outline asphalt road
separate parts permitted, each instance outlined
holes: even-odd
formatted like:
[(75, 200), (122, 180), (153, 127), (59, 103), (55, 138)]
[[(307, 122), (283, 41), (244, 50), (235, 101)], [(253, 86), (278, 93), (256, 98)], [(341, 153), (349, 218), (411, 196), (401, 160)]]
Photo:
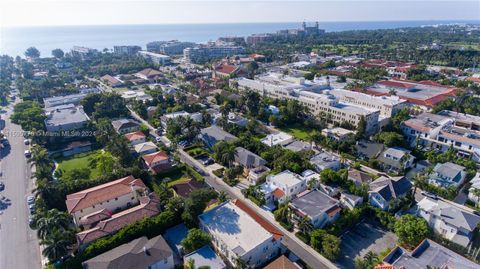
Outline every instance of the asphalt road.
[[(31, 169), (24, 156), (24, 152), (27, 146), (24, 145), (24, 138), (20, 135), (13, 135), (12, 132), (21, 133), (21, 127), (11, 123), (8, 117), (5, 121), (5, 127), (3, 130), (7, 137), (10, 143), (10, 147), (1, 149), (1, 158), (0, 167), (3, 174), (0, 179), (6, 184), (5, 190), (0, 193), (0, 195), (10, 199), (10, 203), (1, 203), (3, 214), (0, 215), (0, 269), (32, 269), (41, 268), (41, 259), (38, 241), (36, 234), (28, 225), (28, 211), (26, 197), (31, 194), (33, 187), (33, 183), (31, 179)], [(6, 114), (2, 114), (2, 119), (5, 119)]]

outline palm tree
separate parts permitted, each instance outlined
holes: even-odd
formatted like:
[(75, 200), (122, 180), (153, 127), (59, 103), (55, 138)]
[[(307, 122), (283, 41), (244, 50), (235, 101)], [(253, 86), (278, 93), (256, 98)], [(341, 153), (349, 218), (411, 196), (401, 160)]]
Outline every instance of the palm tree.
[(220, 191), (217, 198), (220, 203), (221, 201), (221, 203), (226, 201), (228, 197), (227, 198), (227, 193), (224, 191)]
[(73, 233), (68, 230), (60, 230), (56, 229), (45, 239), (41, 240), (40, 244), (45, 246), (42, 252), (43, 255), (49, 258), (50, 261), (55, 261), (68, 254), (69, 251), (74, 241)]
[(35, 226), (37, 230), (37, 233), (40, 238), (44, 240), (50, 236), (51, 231), (60, 230), (67, 230), (70, 224), (71, 224), (71, 220), (69, 215), (56, 209), (51, 209), (42, 216), (36, 220)]
[(304, 216), (298, 221), (297, 226), (300, 231), (302, 234), (306, 234), (310, 233), (313, 229), (313, 227), (310, 220), (307, 216)]
[(196, 268), (195, 264), (195, 260), (190, 258), (191, 259), (188, 259), (184, 267), (186, 269), (194, 269)]

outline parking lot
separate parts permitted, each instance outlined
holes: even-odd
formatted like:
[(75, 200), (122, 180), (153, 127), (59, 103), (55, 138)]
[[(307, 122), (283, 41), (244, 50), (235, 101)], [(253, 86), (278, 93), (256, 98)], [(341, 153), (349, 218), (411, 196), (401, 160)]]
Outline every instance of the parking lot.
[(367, 220), (358, 224), (342, 235), (342, 243), (341, 247), (342, 251), (340, 258), (337, 262), (340, 268), (348, 268), (346, 269), (354, 268), (354, 259), (362, 257), (368, 252), (371, 251), (375, 253), (379, 253), (383, 251), (387, 248), (393, 248), (397, 240), (396, 235), (392, 232), (383, 229), (377, 224), (371, 221)]

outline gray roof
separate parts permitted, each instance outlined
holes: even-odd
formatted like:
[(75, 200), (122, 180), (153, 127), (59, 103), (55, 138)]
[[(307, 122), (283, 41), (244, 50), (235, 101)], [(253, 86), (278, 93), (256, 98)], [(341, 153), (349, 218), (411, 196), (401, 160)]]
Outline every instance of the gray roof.
[(252, 152), (242, 147), (237, 147), (236, 150), (235, 157), (235, 161), (245, 167), (251, 168), (252, 167), (256, 167), (264, 165), (267, 163), (264, 159)]
[(292, 151), (297, 152), (308, 150), (312, 149), (311, 148), (311, 145), (307, 143), (298, 140), (294, 140), (294, 141), (284, 146), (284, 148), (288, 149)]
[(122, 129), (134, 127), (138, 126), (140, 125), (136, 122), (130, 119), (120, 119), (118, 120), (112, 121), (112, 125), (115, 130), (117, 131)]
[(370, 158), (375, 158), (379, 155), (378, 154), (382, 152), (384, 148), (384, 145), (380, 143), (373, 142), (367, 141), (358, 141), (355, 147), (358, 154), (366, 157), (372, 159)]
[(339, 159), (334, 155), (326, 152), (322, 152), (312, 157), (310, 160), (311, 163), (316, 166), (317, 170), (323, 170), (329, 168), (335, 170), (339, 169), (341, 165)]
[(442, 163), (444, 164), (438, 163), (434, 168), (434, 172), (452, 179), (465, 169), (465, 167), (449, 162), (445, 163)]
[(226, 142), (232, 141), (237, 139), (237, 137), (223, 130), (219, 127), (215, 125), (209, 126), (211, 127), (201, 129), (200, 134), (202, 138), (209, 147), (213, 147), (218, 141), (228, 141)]
[(339, 201), (316, 189), (315, 189), (292, 200), (290, 206), (297, 210), (298, 210), (307, 215), (311, 217), (319, 215), (339, 205)]
[(46, 126), (60, 126), (70, 124), (87, 122), (89, 119), (81, 106), (72, 107), (72, 106), (67, 105), (65, 106), (57, 107), (57, 109), (53, 109), (48, 111), (45, 121)]
[(84, 269), (145, 269), (152, 265), (173, 255), (172, 251), (161, 235), (160, 235), (149, 240), (145, 236), (134, 240), (95, 257), (82, 263)]
[(195, 267), (198, 268), (202, 266), (207, 266), (211, 269), (222, 269), (227, 268), (225, 264), (208, 245), (206, 245), (201, 248), (185, 256), (184, 257), (184, 261), (187, 262), (191, 259), (195, 260), (194, 261)]
[(370, 192), (376, 192), (380, 194), (386, 201), (390, 201), (393, 198), (397, 198), (402, 196), (409, 192), (412, 186), (412, 184), (407, 178), (402, 176), (398, 177), (393, 177), (389, 178), (389, 177), (382, 176), (373, 182), (369, 184)]
[(424, 269), (428, 267), (435, 268), (475, 269), (480, 267), (479, 265), (456, 253), (446, 248), (431, 240), (426, 239), (417, 247), (411, 252), (408, 251), (400, 247), (396, 247), (390, 254), (385, 257), (383, 261), (393, 265), (395, 268)]

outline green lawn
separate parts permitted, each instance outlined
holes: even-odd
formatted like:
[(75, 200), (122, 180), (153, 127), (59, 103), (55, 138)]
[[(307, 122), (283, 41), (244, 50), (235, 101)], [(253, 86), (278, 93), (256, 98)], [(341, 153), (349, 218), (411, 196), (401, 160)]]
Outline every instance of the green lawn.
[(91, 152), (81, 153), (70, 157), (64, 158), (59, 158), (55, 160), (58, 164), (58, 170), (62, 170), (64, 173), (69, 170), (76, 169), (81, 169), (85, 168), (90, 169), (90, 176), (91, 178), (95, 178), (101, 175), (101, 172), (97, 169), (91, 169), (89, 166), (89, 161), (90, 157), (97, 153), (101, 151), (102, 150), (96, 150)]
[(282, 127), (278, 128), (278, 129), (291, 135), (300, 140), (308, 141), (309, 139), (309, 135), (315, 130), (299, 125), (291, 125), (293, 126)]

